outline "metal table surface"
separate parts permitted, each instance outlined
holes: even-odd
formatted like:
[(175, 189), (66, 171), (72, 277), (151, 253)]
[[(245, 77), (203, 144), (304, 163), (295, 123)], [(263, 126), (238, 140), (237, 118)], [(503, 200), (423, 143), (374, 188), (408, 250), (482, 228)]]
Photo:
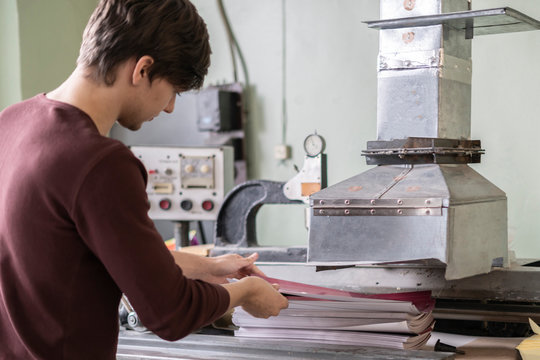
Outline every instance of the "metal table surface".
[(348, 360), (364, 359), (379, 360), (416, 359), (434, 360), (445, 359), (454, 359), (454, 354), (429, 351), (412, 351), (343, 345), (324, 345), (301, 341), (291, 341), (260, 339), (248, 339), (222, 335), (210, 335), (192, 334), (178, 341), (170, 342), (162, 340), (152, 333), (142, 333), (124, 330), (120, 332), (117, 354), (117, 360), (176, 360), (180, 359), (187, 360), (232, 359), (237, 360), (258, 359), (262, 360), (291, 359)]

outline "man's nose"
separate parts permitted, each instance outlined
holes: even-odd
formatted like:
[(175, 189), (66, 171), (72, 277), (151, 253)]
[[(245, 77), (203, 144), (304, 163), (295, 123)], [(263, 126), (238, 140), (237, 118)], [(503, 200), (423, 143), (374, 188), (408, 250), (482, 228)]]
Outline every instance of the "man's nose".
[(175, 105), (176, 95), (175, 95), (173, 96), (172, 96), (167, 106), (162, 110), (167, 113), (172, 113), (174, 109)]

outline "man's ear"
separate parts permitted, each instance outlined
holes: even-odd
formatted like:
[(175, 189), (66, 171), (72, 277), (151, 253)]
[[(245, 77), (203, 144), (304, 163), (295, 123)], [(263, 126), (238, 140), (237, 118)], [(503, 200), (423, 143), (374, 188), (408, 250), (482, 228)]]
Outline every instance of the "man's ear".
[(137, 85), (148, 77), (148, 71), (151, 66), (154, 62), (154, 60), (151, 56), (145, 55), (140, 58), (136, 63), (132, 73), (132, 84)]

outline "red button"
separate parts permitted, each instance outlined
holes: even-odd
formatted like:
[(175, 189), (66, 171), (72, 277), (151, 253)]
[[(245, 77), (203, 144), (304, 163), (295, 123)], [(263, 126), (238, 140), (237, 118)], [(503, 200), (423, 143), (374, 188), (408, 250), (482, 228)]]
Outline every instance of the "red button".
[(169, 210), (171, 207), (171, 201), (167, 199), (164, 199), (159, 202), (159, 207), (164, 210)]
[(154, 174), (158, 173), (158, 170), (149, 170), (148, 173), (150, 174)]
[(202, 208), (207, 211), (211, 211), (214, 207), (214, 203), (210, 200), (204, 200), (202, 204)]

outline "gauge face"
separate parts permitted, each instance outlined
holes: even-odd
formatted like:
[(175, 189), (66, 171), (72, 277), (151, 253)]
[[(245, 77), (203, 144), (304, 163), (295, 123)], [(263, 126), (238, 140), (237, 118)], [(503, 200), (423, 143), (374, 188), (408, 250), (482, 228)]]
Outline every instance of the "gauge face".
[(324, 150), (325, 144), (324, 139), (320, 136), (316, 134), (309, 134), (304, 141), (304, 149), (307, 155), (311, 157), (314, 157), (318, 155)]

